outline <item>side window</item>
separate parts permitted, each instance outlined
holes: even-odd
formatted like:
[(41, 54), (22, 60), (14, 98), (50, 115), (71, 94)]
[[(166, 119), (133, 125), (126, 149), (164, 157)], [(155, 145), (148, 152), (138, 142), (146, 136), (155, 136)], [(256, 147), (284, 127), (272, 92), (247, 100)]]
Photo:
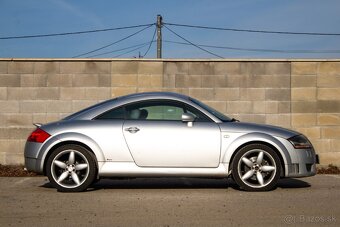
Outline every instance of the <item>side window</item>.
[(108, 111), (102, 114), (95, 118), (97, 120), (107, 120), (122, 119), (122, 121), (125, 117), (125, 108), (123, 107), (119, 107), (121, 108), (116, 108)]
[(169, 102), (155, 101), (148, 101), (150, 102), (146, 102), (134, 104), (126, 107), (127, 115), (127, 119), (134, 120), (138, 119), (141, 120), (164, 120), (177, 121), (181, 121), (182, 113), (183, 115), (184, 111), (183, 107), (179, 104)]

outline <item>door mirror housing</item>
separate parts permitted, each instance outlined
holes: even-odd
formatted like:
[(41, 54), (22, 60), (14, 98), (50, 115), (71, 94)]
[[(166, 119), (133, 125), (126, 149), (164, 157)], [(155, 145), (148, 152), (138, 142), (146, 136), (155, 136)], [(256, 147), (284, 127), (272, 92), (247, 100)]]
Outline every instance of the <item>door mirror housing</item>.
[(189, 113), (183, 113), (181, 119), (182, 117), (182, 121), (185, 122), (193, 122), (195, 120), (195, 116), (193, 114)]

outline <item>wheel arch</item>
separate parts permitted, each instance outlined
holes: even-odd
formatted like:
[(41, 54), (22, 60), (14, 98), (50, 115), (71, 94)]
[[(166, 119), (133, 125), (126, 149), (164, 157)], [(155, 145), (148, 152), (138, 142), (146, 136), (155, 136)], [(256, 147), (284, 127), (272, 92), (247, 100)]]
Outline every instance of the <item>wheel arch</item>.
[(281, 168), (281, 176), (285, 176), (285, 175), (288, 171), (288, 169), (287, 164), (291, 162), (289, 153), (283, 144), (278, 140), (274, 137), (270, 135), (262, 133), (251, 133), (244, 135), (235, 140), (226, 150), (223, 159), (223, 163), (228, 163), (228, 172), (230, 172), (234, 158), (238, 151), (244, 147), (253, 144), (259, 144), (267, 146), (274, 150), (277, 154), (280, 160)]

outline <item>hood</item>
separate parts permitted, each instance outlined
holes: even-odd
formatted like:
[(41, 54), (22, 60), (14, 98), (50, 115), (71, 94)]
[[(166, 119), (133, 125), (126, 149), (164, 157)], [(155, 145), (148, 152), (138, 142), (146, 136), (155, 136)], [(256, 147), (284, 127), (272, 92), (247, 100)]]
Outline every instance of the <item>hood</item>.
[(270, 125), (260, 124), (241, 122), (225, 122), (220, 124), (221, 131), (225, 131), (240, 132), (245, 133), (258, 132), (280, 137), (287, 139), (293, 136), (295, 136), (300, 134), (302, 134), (295, 131), (284, 128), (279, 127)]

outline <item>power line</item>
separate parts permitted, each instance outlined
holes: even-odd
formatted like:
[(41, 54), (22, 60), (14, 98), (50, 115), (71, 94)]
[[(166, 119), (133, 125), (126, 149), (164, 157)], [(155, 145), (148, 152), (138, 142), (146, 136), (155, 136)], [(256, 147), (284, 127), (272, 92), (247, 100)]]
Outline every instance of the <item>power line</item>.
[(82, 31), (69, 32), (61, 33), (42, 34), (34, 35), (13, 36), (5, 37), (0, 37), (0, 40), (19, 39), (34, 38), (48, 37), (57, 36), (76, 35), (80, 34), (93, 33), (110, 31), (127, 29), (134, 28), (142, 27), (146, 27), (152, 25), (154, 25), (154, 23), (150, 24), (147, 24), (130, 26), (120, 27), (103, 29), (99, 29)]
[(182, 24), (170, 23), (163, 23), (163, 24), (172, 26), (185, 27), (202, 29), (219, 30), (226, 31), (241, 32), (260, 33), (278, 34), (293, 35), (311, 35), (316, 36), (314, 35), (321, 36), (340, 36), (340, 33), (329, 33), (309, 32), (298, 32), (282, 31), (278, 31), (260, 30), (244, 29), (228, 28), (214, 27), (195, 25)]
[(164, 24), (164, 27), (170, 31), (170, 32), (174, 34), (178, 37), (182, 39), (188, 43), (189, 44), (199, 49), (212, 55), (220, 58), (224, 58), (223, 57), (214, 53), (199, 46), (191, 42), (185, 38), (175, 32), (166, 26)]
[(117, 58), (126, 54), (130, 53), (139, 49), (141, 49), (148, 45), (148, 44), (149, 43), (143, 45), (143, 46), (136, 48), (132, 50), (118, 55), (113, 57), (113, 58)]
[[(89, 56), (86, 58), (90, 58), (104, 55), (117, 52), (121, 51), (126, 50), (137, 47), (144, 46), (150, 43), (151, 42), (147, 42), (139, 44), (138, 44), (131, 46), (119, 49), (118, 49), (111, 51), (101, 53)], [(154, 40), (153, 42), (155, 42)]]
[(147, 50), (142, 57), (144, 58), (146, 56), (150, 49), (152, 44), (154, 41), (157, 29), (157, 27), (155, 27), (155, 28), (152, 39), (150, 42), (149, 46)]
[(72, 57), (72, 58), (76, 58), (82, 56), (98, 51), (113, 45), (125, 40), (149, 28), (155, 24), (152, 24), (142, 29), (127, 36), (114, 42), (101, 47), (88, 52), (77, 55)]
[[(208, 45), (200, 44), (196, 44), (197, 46), (210, 48), (221, 49), (235, 50), (244, 51), (261, 52), (265, 52), (284, 53), (309, 53), (313, 54), (322, 53), (340, 53), (340, 50), (286, 50), (268, 49), (264, 49), (244, 48), (234, 47), (224, 46)], [(190, 45), (190, 44), (182, 42), (173, 41), (169, 40), (163, 40), (164, 42), (177, 44), (184, 45)]]

